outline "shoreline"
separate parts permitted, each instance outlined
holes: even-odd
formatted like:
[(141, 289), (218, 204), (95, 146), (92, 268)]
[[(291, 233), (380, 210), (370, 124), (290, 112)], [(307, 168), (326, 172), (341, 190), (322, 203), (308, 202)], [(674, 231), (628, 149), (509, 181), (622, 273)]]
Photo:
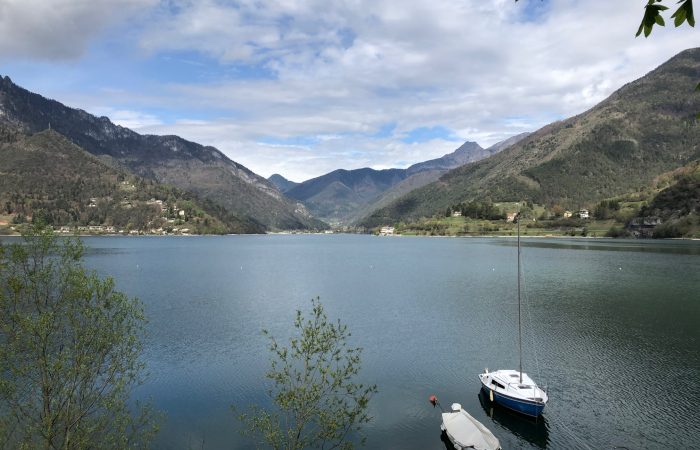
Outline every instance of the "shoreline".
[[(89, 237), (120, 238), (137, 238), (141, 237), (154, 238), (169, 238), (174, 237), (178, 238), (195, 237), (260, 236), (283, 236), (306, 235), (363, 235), (376, 237), (399, 238), (447, 238), (451, 239), (494, 238), (517, 239), (517, 236), (509, 235), (496, 235), (492, 234), (476, 235), (427, 235), (407, 234), (379, 235), (368, 233), (352, 233), (336, 232), (332, 233), (320, 232), (268, 232), (270, 233), (230, 234), (172, 234), (168, 235), (152, 234), (141, 234), (137, 235), (125, 234), (66, 234), (60, 233), (56, 236), (63, 237), (76, 237), (80, 238)], [(692, 237), (668, 238), (652, 239), (654, 238), (618, 238), (603, 236), (581, 236), (553, 235), (549, 234), (541, 235), (521, 235), (520, 239), (564, 239), (587, 240), (608, 240), (612, 241), (619, 240), (650, 241), (700, 241), (700, 238)], [(0, 238), (7, 237), (21, 237), (20, 233), (15, 232), (8, 234), (0, 234)]]

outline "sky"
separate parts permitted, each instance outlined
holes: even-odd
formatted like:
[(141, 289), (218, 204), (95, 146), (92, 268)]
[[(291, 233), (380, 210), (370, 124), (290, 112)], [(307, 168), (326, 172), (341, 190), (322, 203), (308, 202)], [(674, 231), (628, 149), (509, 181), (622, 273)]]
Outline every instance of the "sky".
[(667, 28), (656, 27), (650, 38), (635, 38), (646, 0), (353, 0), (0, 0), (0, 73), (29, 90), (111, 120), (140, 133), (177, 135), (218, 149), (265, 178), (276, 172), (297, 183), (337, 169), (404, 167), (449, 153), (466, 141), (476, 141), (484, 148), (523, 131), (533, 131), (554, 121), (586, 111), (626, 83), (640, 77), (684, 49), (699, 45), (698, 32), (686, 25), (675, 30), (667, 13)]

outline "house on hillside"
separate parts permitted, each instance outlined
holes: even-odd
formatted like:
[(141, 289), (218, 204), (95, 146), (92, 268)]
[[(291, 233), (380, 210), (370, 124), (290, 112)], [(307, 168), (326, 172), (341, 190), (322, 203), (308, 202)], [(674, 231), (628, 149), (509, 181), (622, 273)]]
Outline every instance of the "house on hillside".
[(590, 217), (589, 211), (586, 209), (581, 209), (579, 212), (579, 217), (582, 219), (589, 219)]
[(380, 228), (380, 235), (386, 236), (393, 235), (394, 233), (394, 227), (386, 226)]
[(563, 216), (565, 218), (571, 218), (573, 214), (572, 212), (567, 210), (568, 211), (564, 211)]
[(462, 216), (462, 212), (460, 211), (455, 211), (452, 213), (452, 217), (460, 217)]
[(506, 215), (506, 221), (509, 223), (515, 222), (514, 221), (517, 214), (516, 212), (508, 212)]

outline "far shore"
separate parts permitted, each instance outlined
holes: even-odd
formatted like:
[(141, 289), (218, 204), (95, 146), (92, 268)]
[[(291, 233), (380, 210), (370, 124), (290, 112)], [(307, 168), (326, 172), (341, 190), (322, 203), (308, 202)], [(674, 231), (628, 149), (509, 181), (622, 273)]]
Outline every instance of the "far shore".
[[(147, 237), (152, 238), (179, 237), (200, 237), (223, 236), (254, 236), (277, 235), (315, 235), (354, 234), (381, 237), (394, 238), (493, 238), (518, 239), (516, 235), (493, 234), (471, 235), (438, 235), (404, 234), (381, 235), (368, 233), (329, 232), (279, 231), (263, 233), (239, 234), (170, 234), (166, 235), (158, 234), (147, 234), (91, 233), (67, 234), (69, 233), (56, 233), (60, 236), (71, 237), (96, 237), (119, 238)], [(656, 239), (627, 237), (629, 238), (617, 238), (605, 236), (585, 236), (575, 235), (575, 236), (556, 234), (529, 234), (520, 236), (521, 239), (565, 239), (588, 240), (610, 240), (612, 241), (621, 239), (643, 241), (668, 241), (672, 240), (685, 241), (700, 241), (700, 238), (691, 238), (685, 237)], [(21, 237), (19, 232), (7, 230), (0, 230), (0, 237)]]

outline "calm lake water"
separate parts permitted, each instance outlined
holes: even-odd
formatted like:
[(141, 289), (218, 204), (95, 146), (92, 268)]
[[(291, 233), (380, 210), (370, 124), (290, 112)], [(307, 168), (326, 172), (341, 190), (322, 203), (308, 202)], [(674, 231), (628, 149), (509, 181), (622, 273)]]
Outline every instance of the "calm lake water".
[(366, 428), (367, 449), (442, 449), (439, 411), (428, 404), (428, 396), (435, 393), (445, 407), (456, 401), (494, 432), (505, 448), (698, 448), (700, 440), (700, 241), (627, 241), (524, 238), (523, 253), (526, 301), (524, 370), (548, 388), (550, 400), (540, 421), (533, 422), (480, 402), (478, 374), (484, 369), (517, 368), (516, 240), (505, 238), (389, 238), (349, 235), (272, 235), (178, 238), (85, 238), (90, 248), (86, 264), (116, 279), (119, 289), (144, 301), (150, 321), (145, 357), (151, 375), (137, 393), (168, 414), (156, 447), (223, 449), (251, 448), (251, 443), (240, 437), (232, 407), (265, 402), (265, 374), (270, 360), (263, 327), (282, 340), (290, 335), (296, 308), (308, 310), (311, 297), (320, 296), (331, 318), (340, 318), (352, 330), (352, 345), (364, 347), (362, 379), (378, 385), (379, 393), (371, 402), (372, 424)]

